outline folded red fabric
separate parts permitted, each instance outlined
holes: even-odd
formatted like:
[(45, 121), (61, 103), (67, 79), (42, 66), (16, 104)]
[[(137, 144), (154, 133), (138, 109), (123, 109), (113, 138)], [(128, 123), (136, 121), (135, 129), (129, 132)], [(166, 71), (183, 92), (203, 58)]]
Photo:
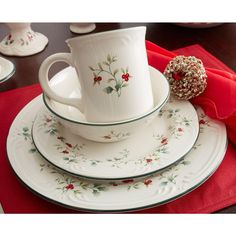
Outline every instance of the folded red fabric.
[[(0, 164), (1, 168), (0, 175), (0, 201), (6, 213), (74, 213), (79, 211), (67, 209), (44, 200), (34, 194), (23, 185), (18, 180), (13, 172), (7, 159), (6, 148), (6, 142), (8, 131), (13, 120), (18, 113), (28, 102), (41, 93), (41, 89), (38, 84), (2, 93), (0, 93), (0, 111), (1, 117), (0, 134)], [(208, 213), (216, 211), (225, 207), (236, 203), (236, 148), (229, 144), (224, 160), (213, 176), (202, 185), (190, 193), (176, 200), (164, 205), (141, 211), (138, 213)], [(222, 94), (221, 88), (215, 84), (213, 74), (218, 77), (217, 82), (221, 79), (226, 83), (230, 80), (234, 81), (234, 72), (206, 51), (200, 46), (196, 45), (177, 50), (173, 53), (168, 51), (147, 41), (147, 48), (149, 63), (163, 72), (168, 61), (177, 54), (194, 55), (202, 59), (205, 65), (212, 68), (207, 68), (207, 73), (211, 72), (208, 83), (208, 89), (212, 90), (211, 85), (217, 88), (216, 93)], [(226, 103), (227, 110), (222, 111), (223, 107), (215, 111), (214, 107), (208, 111), (208, 106), (205, 107), (211, 116), (219, 114), (223, 117), (222, 114), (226, 115), (227, 126), (234, 124), (235, 119), (233, 115), (235, 106), (231, 107)], [(224, 98), (236, 99), (227, 94)], [(222, 103), (215, 103), (217, 106)], [(227, 103), (227, 99), (223, 102)], [(201, 96), (204, 97), (203, 93)]]
[[(146, 45), (149, 63), (152, 66), (158, 69), (163, 72), (168, 62), (174, 57), (178, 54), (178, 55), (182, 54), (186, 56), (192, 55), (202, 59), (205, 66), (206, 72), (208, 77), (207, 82), (208, 83), (207, 87), (203, 93), (197, 97), (192, 99), (191, 102), (202, 107), (206, 114), (212, 118), (217, 119), (222, 121), (226, 124), (229, 138), (235, 145), (236, 143), (236, 77), (236, 73), (230, 69), (222, 63), (207, 52), (197, 45), (178, 50), (174, 52), (170, 52), (146, 40)], [(214, 68), (207, 67), (212, 65)]]

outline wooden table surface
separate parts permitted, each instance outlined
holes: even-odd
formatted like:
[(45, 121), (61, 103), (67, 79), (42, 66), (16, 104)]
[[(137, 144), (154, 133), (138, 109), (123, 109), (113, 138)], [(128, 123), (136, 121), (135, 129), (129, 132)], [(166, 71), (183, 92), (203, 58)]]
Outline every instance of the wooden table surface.
[[(172, 50), (194, 44), (199, 44), (227, 65), (227, 66), (236, 71), (236, 23), (226, 23), (216, 27), (203, 29), (189, 28), (182, 27), (169, 23), (97, 23), (96, 28), (94, 32), (123, 28), (141, 25), (147, 25), (147, 30), (146, 39), (151, 41), (169, 50)], [(78, 35), (69, 31), (69, 23), (32, 23), (32, 30), (45, 34), (49, 38), (49, 43), (45, 50), (35, 55), (26, 57), (9, 57), (2, 55), (1, 56), (10, 60), (16, 65), (16, 71), (12, 78), (0, 85), (0, 92), (22, 87), (33, 84), (38, 83), (38, 72), (40, 65), (45, 58), (54, 53), (61, 52), (70, 52), (64, 40)], [(0, 23), (0, 41), (5, 36), (8, 31), (8, 29), (5, 24)], [(219, 213), (236, 213), (236, 205), (220, 210)], [(59, 63), (52, 67), (51, 75), (68, 65)]]

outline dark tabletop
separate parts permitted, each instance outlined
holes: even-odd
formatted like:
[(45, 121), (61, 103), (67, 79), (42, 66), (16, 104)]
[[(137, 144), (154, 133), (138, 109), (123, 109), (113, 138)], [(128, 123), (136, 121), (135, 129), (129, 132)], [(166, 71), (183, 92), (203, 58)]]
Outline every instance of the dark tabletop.
[[(199, 44), (236, 72), (236, 23), (227, 23), (211, 28), (189, 28), (177, 26), (176, 24), (166, 23), (97, 23), (96, 28), (94, 32), (98, 32), (102, 31), (141, 25), (147, 25), (147, 30), (146, 39), (151, 41), (169, 50), (172, 50), (187, 46), (194, 44)], [(41, 62), (50, 55), (59, 52), (70, 52), (64, 40), (78, 35), (69, 31), (69, 23), (33, 23), (31, 26), (34, 31), (42, 33), (48, 37), (49, 43), (44, 51), (32, 56), (25, 57), (1, 56), (10, 60), (16, 65), (16, 71), (12, 78), (0, 85), (0, 92), (1, 92), (33, 84), (38, 83), (38, 72)], [(51, 71), (51, 75), (69, 65), (59, 63), (54, 65)], [(8, 31), (8, 29), (5, 24), (0, 23), (0, 39), (1, 41)], [(236, 213), (236, 204), (218, 212), (220, 213)]]

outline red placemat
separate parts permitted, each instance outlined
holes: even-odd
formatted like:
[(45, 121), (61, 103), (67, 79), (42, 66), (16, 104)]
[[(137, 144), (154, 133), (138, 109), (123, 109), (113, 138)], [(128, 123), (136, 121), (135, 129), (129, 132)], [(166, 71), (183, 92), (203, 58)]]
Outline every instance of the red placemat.
[[(0, 121), (0, 169), (0, 201), (3, 207), (4, 213), (74, 213), (79, 211), (67, 209), (49, 202), (36, 195), (29, 190), (17, 178), (11, 168), (6, 155), (6, 140), (9, 128), (15, 117), (24, 106), (35, 97), (41, 93), (41, 89), (39, 85), (35, 85), (0, 93), (0, 112), (1, 116)], [(138, 212), (141, 213), (208, 213), (216, 211), (225, 207), (236, 203), (236, 148), (229, 144), (224, 160), (213, 176), (197, 189), (182, 197), (167, 204)], [(194, 45), (189, 47), (184, 48), (174, 51), (178, 54), (195, 55), (203, 60), (204, 64), (209, 67), (219, 69), (233, 73), (235, 73), (221, 62), (198, 45)], [(163, 52), (166, 53), (166, 52), (163, 48)]]

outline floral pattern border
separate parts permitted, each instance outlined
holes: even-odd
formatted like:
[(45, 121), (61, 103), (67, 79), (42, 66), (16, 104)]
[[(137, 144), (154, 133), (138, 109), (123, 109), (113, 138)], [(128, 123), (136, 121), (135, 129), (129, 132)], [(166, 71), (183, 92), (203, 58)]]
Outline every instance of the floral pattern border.
[[(105, 160), (93, 159), (89, 158), (83, 150), (86, 146), (85, 144), (74, 144), (70, 143), (63, 137), (58, 135), (59, 126), (62, 126), (57, 120), (55, 116), (48, 112), (43, 115), (42, 122), (38, 127), (44, 129), (45, 135), (50, 135), (55, 136), (58, 141), (54, 146), (58, 152), (58, 155), (63, 159), (65, 164), (84, 162), (82, 163), (90, 163), (91, 166), (96, 166), (103, 163), (107, 162), (111, 164), (110, 167), (121, 168), (129, 163), (136, 165), (145, 166), (157, 164), (164, 155), (169, 153), (169, 140), (172, 136), (175, 139), (179, 139), (184, 133), (186, 128), (191, 126), (192, 121), (186, 117), (182, 117), (180, 114), (180, 109), (174, 109), (166, 107), (168, 108), (163, 108), (159, 113), (158, 117), (161, 118), (165, 116), (166, 119), (173, 119), (175, 125), (168, 126), (168, 130), (170, 137), (168, 137), (163, 134), (153, 134), (153, 139), (156, 140), (156, 147), (149, 153), (143, 156), (134, 159), (130, 159), (130, 151), (126, 148), (117, 153), (117, 155), (110, 157)], [(115, 133), (115, 131), (111, 131), (110, 134), (103, 136), (110, 139), (114, 136), (117, 138), (122, 138), (126, 135), (129, 135), (129, 133)]]
[[(59, 194), (63, 195), (68, 194), (72, 192), (75, 196), (86, 194), (89, 192), (95, 195), (99, 196), (102, 192), (111, 190), (116, 187), (120, 186), (124, 188), (128, 191), (134, 191), (141, 188), (152, 186), (155, 180), (159, 182), (158, 186), (161, 194), (162, 190), (171, 185), (177, 188), (185, 188), (188, 184), (184, 177), (185, 176), (178, 175), (183, 167), (192, 163), (187, 157), (181, 160), (180, 162), (176, 163), (170, 167), (155, 175), (148, 176), (140, 180), (136, 181), (133, 179), (128, 179), (121, 181), (112, 181), (105, 183), (93, 183), (89, 181), (83, 181), (78, 178), (71, 176), (64, 172), (57, 170), (53, 165), (49, 164), (45, 161), (41, 160), (41, 162), (39, 165), (39, 172), (47, 172), (54, 176), (55, 176), (54, 181), (54, 188)], [(29, 148), (28, 153), (34, 156), (38, 154), (35, 147), (32, 141), (31, 132), (30, 128), (24, 125), (18, 133), (17, 133), (23, 140), (29, 144)], [(210, 119), (206, 122), (201, 124), (203, 130), (208, 126), (210, 126)], [(199, 143), (194, 146), (193, 151), (202, 145)], [(202, 113), (198, 116), (203, 118)]]
[[(68, 174), (66, 172), (60, 171), (52, 165), (44, 161), (39, 164), (39, 171), (43, 173), (45, 171), (56, 177), (54, 179), (55, 187), (54, 185), (55, 190), (64, 195), (71, 192), (75, 195), (82, 195), (89, 192), (94, 195), (98, 195), (105, 191), (109, 191), (116, 187), (120, 186), (124, 188), (128, 191), (136, 190), (144, 187), (148, 187), (152, 185), (154, 180), (152, 175), (137, 181), (133, 179), (127, 179), (119, 181), (111, 181), (104, 183), (93, 183), (89, 181), (79, 179)], [(184, 159), (161, 172), (155, 175), (155, 181), (159, 181), (159, 187), (164, 188), (170, 185), (177, 186), (186, 182), (182, 179), (178, 179), (179, 176), (178, 171), (185, 166), (192, 163), (185, 158)], [(22, 130), (18, 135), (22, 137), (25, 142), (29, 142), (31, 147), (29, 151), (30, 155), (40, 154), (36, 152), (31, 152), (31, 150), (36, 150), (34, 145), (31, 141), (32, 139), (29, 127), (23, 127)]]

